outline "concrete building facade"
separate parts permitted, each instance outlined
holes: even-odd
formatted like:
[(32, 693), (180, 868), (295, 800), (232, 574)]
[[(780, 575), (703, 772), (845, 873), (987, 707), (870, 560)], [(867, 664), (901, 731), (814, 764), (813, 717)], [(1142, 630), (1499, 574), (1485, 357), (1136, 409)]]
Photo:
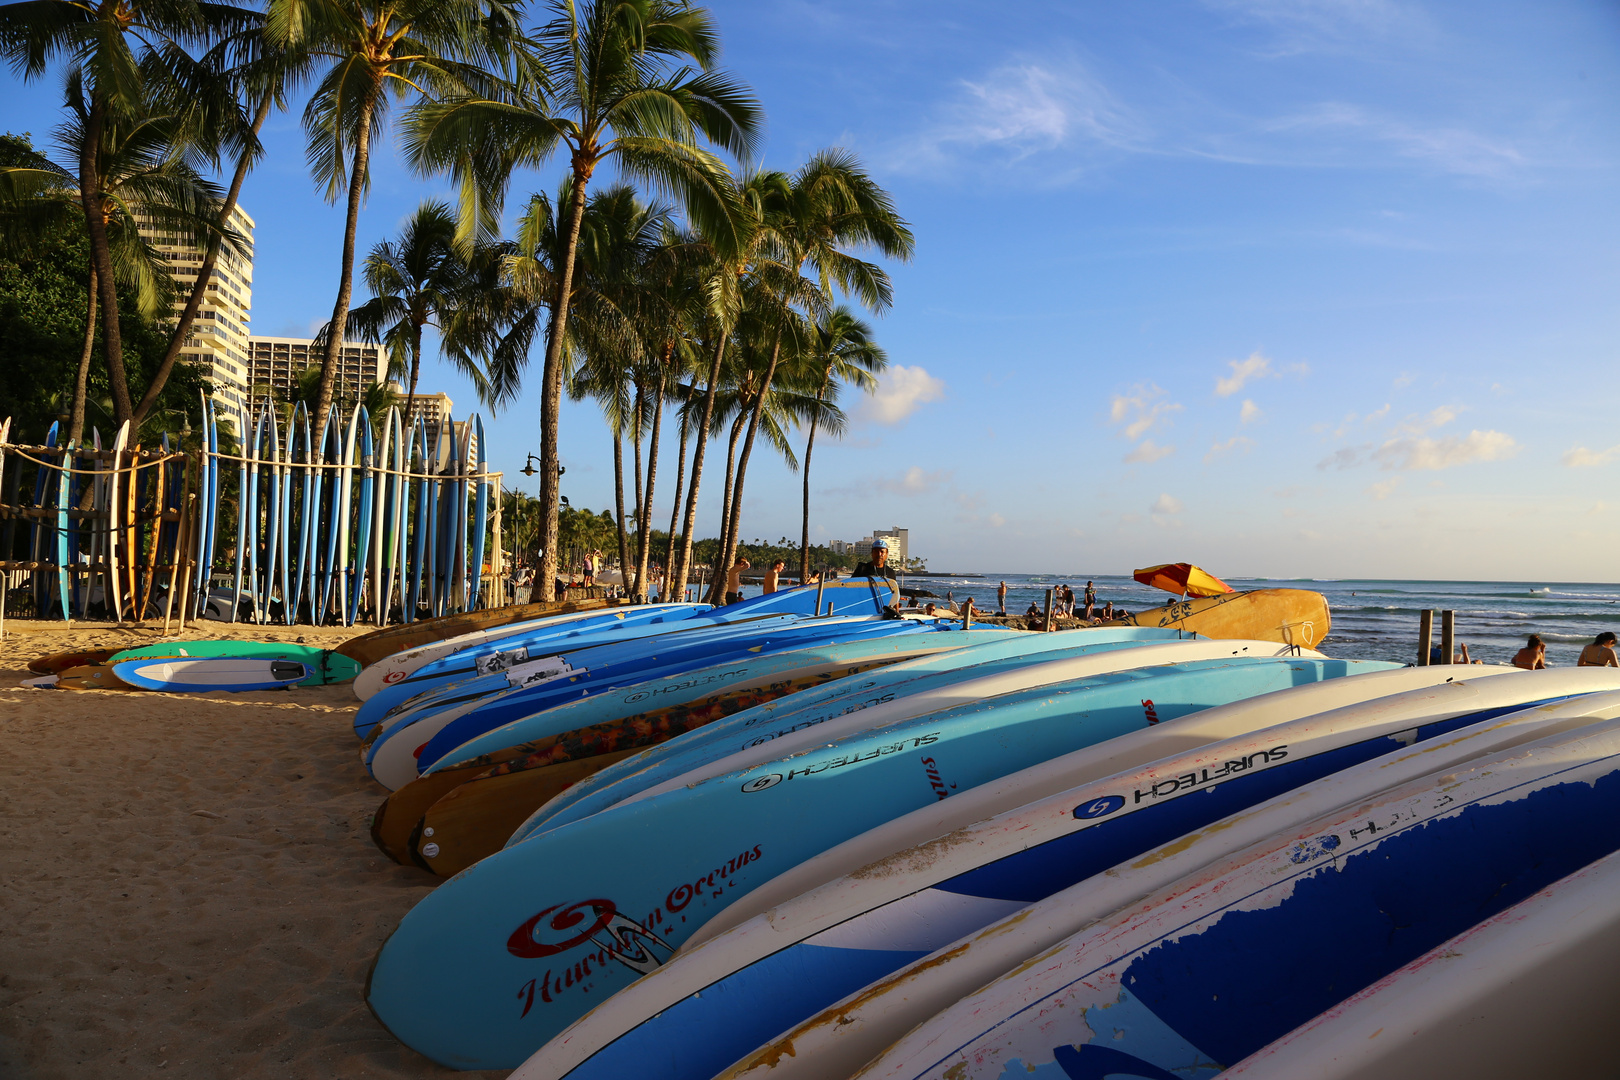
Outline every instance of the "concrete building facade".
[[(261, 395), (267, 386), (283, 399), (290, 396), (300, 374), (310, 367), (320, 367), (324, 353), (308, 338), (253, 336), (249, 344), (248, 386)], [(333, 400), (352, 403), (360, 399), (379, 378), (384, 365), (380, 347), (376, 345), (346, 342), (341, 350)]]

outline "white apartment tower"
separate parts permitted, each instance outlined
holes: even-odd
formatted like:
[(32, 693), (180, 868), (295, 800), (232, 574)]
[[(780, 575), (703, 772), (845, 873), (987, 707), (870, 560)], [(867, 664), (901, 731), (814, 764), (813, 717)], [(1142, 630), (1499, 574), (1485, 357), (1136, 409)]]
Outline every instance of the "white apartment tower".
[[(225, 417), (231, 417), (248, 403), (249, 331), (253, 266), (253, 219), (238, 205), (230, 218), (231, 227), (245, 238), (245, 249), (241, 256), (222, 246), (197, 316), (182, 348), (181, 359), (201, 366), (203, 374), (212, 381), (212, 398)], [(165, 229), (145, 215), (136, 214), (138, 230), (166, 260), (178, 289), (173, 309), (176, 319), (187, 301), (204, 257), (187, 239)]]

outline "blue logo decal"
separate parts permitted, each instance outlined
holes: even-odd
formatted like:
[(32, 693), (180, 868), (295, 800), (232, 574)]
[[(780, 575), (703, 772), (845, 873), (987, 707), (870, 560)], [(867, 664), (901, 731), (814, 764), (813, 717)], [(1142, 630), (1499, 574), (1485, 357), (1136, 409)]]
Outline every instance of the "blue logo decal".
[(1125, 800), (1123, 796), (1114, 795), (1097, 799), (1092, 802), (1075, 808), (1072, 815), (1077, 819), (1092, 819), (1102, 817), (1112, 813), (1124, 806)]

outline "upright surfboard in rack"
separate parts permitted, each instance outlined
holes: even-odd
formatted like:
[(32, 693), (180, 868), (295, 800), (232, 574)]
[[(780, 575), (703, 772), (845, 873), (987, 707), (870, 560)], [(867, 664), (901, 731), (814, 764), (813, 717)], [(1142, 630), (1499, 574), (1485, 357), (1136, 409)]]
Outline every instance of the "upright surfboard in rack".
[[(97, 457), (85, 456), (86, 446), (80, 443), (80, 456), (74, 459), (75, 467), (83, 471), (70, 478), (69, 493), (70, 504), (76, 510), (88, 510), (92, 516), (96, 512), (101, 474)], [(81, 551), (92, 565), (96, 559), (95, 546), (96, 528), (94, 516), (82, 517), (70, 514), (68, 521), (69, 535), (68, 552), (75, 562)], [(91, 574), (73, 576), (69, 583), (70, 602), (80, 618), (86, 618), (92, 579)], [(99, 451), (99, 438), (95, 449)]]
[[(36, 566), (47, 561), (47, 555), (51, 550), (49, 539), (53, 536), (51, 528), (43, 514), (48, 505), (46, 498), (49, 489), (47, 484), (51, 471), (49, 464), (39, 464), (36, 471), (33, 504), (42, 514), (32, 519), (30, 526), (30, 557)], [(46, 617), (49, 600), (49, 581), (44, 571), (35, 569), (32, 584), (36, 613), (41, 617)], [(48, 462), (52, 456), (48, 451), (57, 445), (60, 427), (59, 423), (52, 423), (48, 429), (44, 445), (48, 450), (38, 458), (41, 463)]]
[(358, 445), (350, 447), (350, 454), (358, 460), (356, 481), (357, 493), (353, 523), (353, 556), (348, 568), (349, 584), (345, 624), (350, 625), (357, 621), (363, 604), (374, 520), (373, 507), (375, 492), (375, 448), (369, 414), (364, 405), (356, 406), (350, 430), (352, 440), (358, 436)]
[(428, 456), (425, 422), (420, 415), (415, 420), (412, 439), (415, 465), (411, 485), (414, 490), (414, 522), (411, 538), (411, 557), (407, 569), (409, 587), (406, 608), (406, 622), (415, 621), (422, 598), (422, 586), (426, 575), (425, 562), (431, 515), (428, 496)]
[(322, 437), (322, 546), (323, 556), (320, 569), (320, 587), (318, 597), (313, 601), (312, 622), (316, 625), (323, 625), (332, 603), (335, 577), (339, 563), (339, 546), (340, 540), (339, 511), (342, 493), (341, 474), (343, 443), (340, 418), (335, 404), (329, 408)]
[[(129, 443), (131, 431), (129, 421), (124, 421), (115, 437), (109, 479), (109, 507), (111, 530), (109, 545), (109, 580), (112, 586), (109, 602), (117, 621), (121, 622), (123, 615), (123, 582), (135, 558), (136, 535), (134, 491), (135, 471), (135, 456)], [(120, 547), (125, 555), (121, 565), (118, 559)], [(126, 453), (130, 457), (126, 468)]]
[(469, 610), (468, 596), (470, 587), (469, 568), (467, 561), (470, 522), (468, 508), (469, 482), (468, 475), (476, 448), (472, 426), (467, 424), (463, 438), (457, 439), (460, 451), (454, 482), (455, 507), (451, 510), (454, 542), (452, 561), (454, 581), (454, 601), (459, 612)]
[(408, 494), (405, 473), (410, 457), (405, 427), (398, 409), (391, 409), (389, 415), (392, 443), (389, 521), (389, 538), (386, 565), (386, 587), (381, 611), (384, 619), (392, 610), (397, 594), (403, 598), (404, 590), (401, 578), (405, 565), (405, 537)]
[(208, 592), (211, 581), (214, 536), (218, 520), (216, 487), (218, 438), (214, 409), (204, 390), (200, 392), (203, 450), (199, 480), (199, 513), (196, 540), (197, 562), (193, 578), (195, 604), (194, 617), (206, 609)]
[(483, 574), (489, 507), (489, 485), (487, 475), (487, 457), (482, 419), (475, 413), (472, 420), (476, 450), (476, 471), (473, 482), (477, 485), (474, 503), (474, 526), (471, 561), (472, 584), (468, 608), (479, 607), (483, 584)]
[[(70, 559), (68, 547), (68, 532), (71, 468), (73, 459), (72, 444), (66, 443), (60, 456), (60, 464), (53, 482), (56, 494), (55, 503), (57, 522), (54, 538), (57, 565), (58, 597), (62, 618), (67, 621), (71, 616), (69, 601)], [(109, 604), (117, 603), (109, 598)]]
[(447, 415), (440, 432), (440, 440), (444, 455), (442, 462), (438, 496), (439, 502), (439, 546), (438, 569), (440, 614), (447, 614), (456, 609), (455, 581), (456, 577), (455, 542), (459, 533), (455, 501), (459, 489), (460, 447), (453, 418)]
[(305, 596), (310, 590), (306, 587), (311, 575), (310, 569), (314, 528), (315, 493), (317, 488), (308, 412), (304, 403), (300, 402), (295, 408), (292, 421), (298, 441), (297, 465), (292, 471), (297, 480), (296, 493), (300, 514), (297, 531), (297, 551), (292, 582), (292, 599), (289, 620), (296, 618)]
[(383, 415), (380, 425), (380, 440), (376, 449), (374, 475), (375, 479), (370, 529), (373, 536), (370, 566), (369, 593), (373, 607), (374, 622), (381, 627), (386, 618), (388, 589), (383, 577), (385, 563), (391, 564), (388, 522), (389, 502), (392, 487), (391, 462), (394, 408), (390, 407)]
[(235, 411), (238, 440), (238, 483), (236, 544), (232, 609), (230, 619), (232, 623), (237, 621), (240, 609), (245, 556), (248, 545), (249, 497), (250, 434), (246, 414), (239, 406)]
[(277, 470), (280, 510), (279, 514), (277, 576), (279, 583), (284, 625), (291, 625), (296, 618), (295, 583), (292, 573), (292, 551), (295, 535), (293, 527), (297, 507), (293, 501), (293, 463), (295, 456), (295, 426), (291, 411), (287, 416), (285, 440), (279, 453)]
[(425, 487), (427, 506), (427, 560), (426, 573), (429, 609), (434, 618), (444, 615), (440, 568), (443, 562), (440, 553), (439, 482), (436, 478), (441, 471), (440, 467), (444, 438), (444, 424), (448, 422), (448, 417), (437, 428), (429, 450), (425, 467), (426, 480)]

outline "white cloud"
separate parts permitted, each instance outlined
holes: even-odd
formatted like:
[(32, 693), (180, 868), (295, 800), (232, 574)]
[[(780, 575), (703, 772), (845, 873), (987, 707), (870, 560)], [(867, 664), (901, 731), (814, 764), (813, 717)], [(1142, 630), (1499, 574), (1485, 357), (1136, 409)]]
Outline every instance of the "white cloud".
[(1367, 490), (1376, 500), (1385, 500), (1399, 485), (1403, 477), (1397, 476), (1388, 480), (1372, 484)]
[(1563, 466), (1575, 468), (1607, 465), (1620, 451), (1620, 444), (1601, 451), (1591, 451), (1584, 447), (1575, 447), (1565, 453), (1561, 459)]
[(1305, 112), (1275, 120), (1265, 125), (1269, 131), (1306, 134), (1329, 133), (1335, 151), (1349, 151), (1341, 136), (1348, 131), (1390, 148), (1396, 155), (1451, 173), (1480, 177), (1498, 177), (1527, 163), (1523, 155), (1510, 144), (1458, 127), (1419, 127), (1396, 119), (1371, 113), (1357, 106), (1340, 102), (1324, 102)]
[(1263, 415), (1263, 411), (1253, 400), (1245, 399), (1242, 405), (1240, 413), (1240, 423), (1246, 425), (1259, 419)]
[(910, 495), (919, 495), (931, 492), (949, 481), (954, 473), (950, 470), (941, 470), (926, 472), (919, 466), (912, 466), (897, 480), (877, 480), (872, 486), (897, 494)]
[(1351, 468), (1361, 463), (1363, 453), (1372, 449), (1370, 443), (1354, 447), (1343, 447), (1319, 461), (1316, 467), (1320, 470), (1325, 470), (1329, 468), (1336, 468), (1341, 470)]
[(1110, 401), (1110, 423), (1124, 425), (1121, 435), (1128, 440), (1134, 441), (1155, 428), (1168, 425), (1172, 416), (1184, 408), (1180, 404), (1158, 400), (1166, 393), (1154, 383), (1134, 386), (1128, 394), (1115, 394)]
[(1263, 377), (1271, 373), (1271, 361), (1257, 351), (1251, 354), (1247, 359), (1239, 361), (1229, 361), (1231, 376), (1217, 378), (1215, 392), (1217, 396), (1226, 397), (1238, 392), (1251, 379)]
[(986, 522), (992, 527), (997, 528), (1002, 528), (1005, 524), (1005, 518), (998, 513), (992, 513), (986, 518)]
[(1400, 389), (1406, 387), (1416, 380), (1416, 375), (1408, 372), (1403, 372), (1393, 380), (1393, 388)]
[(1441, 427), (1455, 420), (1461, 410), (1448, 406), (1440, 406), (1425, 415), (1412, 415), (1394, 429), (1394, 434), (1401, 435), (1420, 436), (1431, 430)]
[(1209, 463), (1226, 453), (1240, 448), (1245, 451), (1251, 449), (1254, 444), (1253, 440), (1244, 436), (1234, 436), (1224, 442), (1214, 442), (1204, 458), (1204, 462)]
[(1183, 509), (1183, 504), (1177, 499), (1167, 493), (1162, 493), (1150, 508), (1150, 512), (1156, 514), (1180, 514)]
[(904, 421), (924, 404), (944, 399), (946, 386), (944, 381), (931, 375), (921, 366), (896, 365), (889, 368), (879, 377), (878, 387), (861, 409), (861, 416), (878, 424), (893, 425)]
[(1147, 439), (1130, 451), (1122, 460), (1127, 463), (1152, 463), (1170, 455), (1174, 452), (1174, 446), (1158, 446), (1151, 439)]
[(1522, 447), (1513, 438), (1501, 432), (1473, 430), (1466, 436), (1449, 436), (1443, 439), (1419, 438), (1401, 438), (1388, 440), (1370, 456), (1386, 470), (1439, 470), (1470, 463), (1503, 460), (1516, 455)]

